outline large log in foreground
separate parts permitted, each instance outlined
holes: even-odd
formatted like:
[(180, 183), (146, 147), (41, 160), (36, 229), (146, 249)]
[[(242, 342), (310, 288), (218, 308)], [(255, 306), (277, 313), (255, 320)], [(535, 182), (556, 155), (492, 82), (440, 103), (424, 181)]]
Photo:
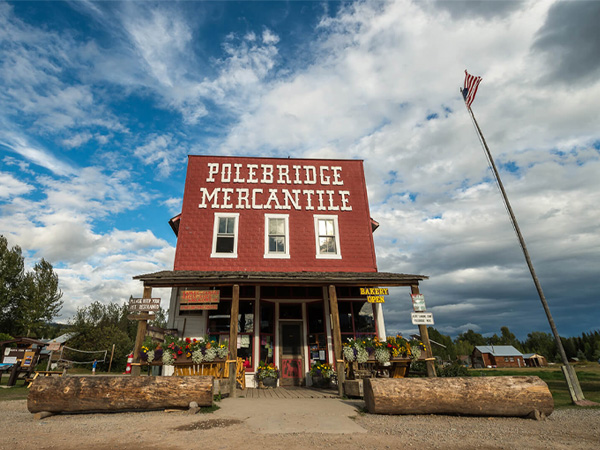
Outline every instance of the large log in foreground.
[(27, 403), (28, 410), (32, 413), (45, 412), (61, 413), (88, 412), (104, 412), (134, 410), (148, 410), (182, 408), (188, 408), (190, 402), (195, 401), (200, 406), (211, 406), (213, 402), (213, 377), (207, 376), (173, 377), (120, 377), (87, 376), (83, 377), (44, 377), (36, 379), (30, 387)]
[(369, 413), (386, 414), (446, 414), (457, 415), (537, 417), (550, 415), (554, 409), (553, 399), (546, 383), (536, 376), (508, 376), (502, 377), (413, 378), (394, 379), (390, 378), (373, 378), (364, 380), (364, 399)]

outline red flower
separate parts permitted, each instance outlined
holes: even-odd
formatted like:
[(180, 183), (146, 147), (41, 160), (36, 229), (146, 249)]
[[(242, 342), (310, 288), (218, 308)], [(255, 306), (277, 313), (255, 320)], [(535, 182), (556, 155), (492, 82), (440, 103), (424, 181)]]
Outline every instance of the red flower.
[(189, 344), (191, 341), (191, 340), (189, 337), (185, 339), (185, 342)]
[(178, 350), (177, 354), (180, 355), (184, 353), (180, 350)]
[(392, 348), (392, 345), (390, 344), (387, 345), (388, 348)]
[(196, 343), (197, 341), (196, 337), (195, 339), (194, 337), (193, 342)]

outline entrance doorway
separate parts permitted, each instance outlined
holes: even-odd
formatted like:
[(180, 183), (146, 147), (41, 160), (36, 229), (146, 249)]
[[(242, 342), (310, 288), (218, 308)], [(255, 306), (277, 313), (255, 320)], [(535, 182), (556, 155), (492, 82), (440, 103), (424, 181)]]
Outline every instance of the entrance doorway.
[(299, 386), (304, 384), (303, 363), (303, 347), (302, 322), (290, 321), (280, 322), (280, 347), (281, 375), (280, 384), (283, 386)]

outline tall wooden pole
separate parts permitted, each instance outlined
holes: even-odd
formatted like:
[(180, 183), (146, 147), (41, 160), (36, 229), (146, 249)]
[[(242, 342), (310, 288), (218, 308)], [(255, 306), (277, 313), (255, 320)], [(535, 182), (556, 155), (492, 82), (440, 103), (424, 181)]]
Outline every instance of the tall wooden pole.
[(506, 208), (523, 252), (528, 267), (553, 334), (563, 363), (565, 367), (563, 370), (568, 384), (574, 388), (570, 390), (573, 403), (584, 400), (585, 399), (575, 372), (569, 364), (561, 339), (550, 311), (540, 283), (530, 258), (529, 253), (515, 216), (494, 161), (485, 139), (471, 109), (467, 105), (467, 109), (472, 119), (485, 151), (488, 160), (493, 172), (502, 195)]
[(110, 373), (113, 359), (115, 347), (115, 344), (113, 343), (112, 347), (110, 360), (109, 364), (108, 373)]
[[(437, 377), (434, 362), (431, 345), (429, 338), (427, 327), (426, 325), (419, 325), (419, 331), (421, 338), (421, 340), (426, 347), (426, 365), (428, 377)], [(419, 287), (418, 285), (411, 285), (411, 294), (420, 294)]]
[(236, 380), (237, 358), (237, 348), (238, 326), (239, 304), (239, 285), (233, 285), (232, 294), (232, 300), (230, 318), (229, 355), (230, 353), (229, 372), (229, 382), (230, 396), (235, 399), (236, 395)]
[(338, 387), (340, 398), (344, 395), (343, 385), (345, 380), (345, 368), (342, 356), (342, 348), (341, 333), (337, 295), (335, 285), (330, 285), (328, 289), (330, 308), (332, 332), (333, 338), (335, 363), (338, 379)]

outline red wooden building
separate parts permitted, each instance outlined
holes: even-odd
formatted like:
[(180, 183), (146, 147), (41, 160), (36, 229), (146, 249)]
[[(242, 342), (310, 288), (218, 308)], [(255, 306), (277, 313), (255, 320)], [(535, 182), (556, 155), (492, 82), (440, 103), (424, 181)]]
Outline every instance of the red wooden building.
[[(341, 358), (341, 342), (348, 337), (386, 335), (381, 303), (369, 303), (366, 296), (360, 294), (360, 287), (409, 286), (413, 293), (418, 292), (418, 285), (426, 276), (378, 272), (372, 234), (378, 225), (370, 216), (362, 160), (323, 160), (201, 156), (189, 156), (182, 213), (169, 221), (178, 238), (173, 270), (137, 276), (144, 284), (146, 297), (154, 287), (173, 287), (169, 307), (169, 327), (177, 329), (183, 337), (199, 337), (205, 335), (229, 341), (231, 357), (243, 357), (246, 363), (247, 383), (252, 385), (252, 375), (260, 361), (274, 362), (281, 370), (281, 384), (303, 384), (311, 364), (320, 361), (339, 365)], [(200, 298), (197, 291), (218, 291), (218, 302), (210, 305), (194, 303), (191, 298)]]
[(478, 367), (482, 368), (489, 367), (493, 368), (512, 367), (525, 367), (525, 364), (523, 354), (511, 345), (494, 345), (492, 346), (476, 346), (471, 357), (473, 367)]

